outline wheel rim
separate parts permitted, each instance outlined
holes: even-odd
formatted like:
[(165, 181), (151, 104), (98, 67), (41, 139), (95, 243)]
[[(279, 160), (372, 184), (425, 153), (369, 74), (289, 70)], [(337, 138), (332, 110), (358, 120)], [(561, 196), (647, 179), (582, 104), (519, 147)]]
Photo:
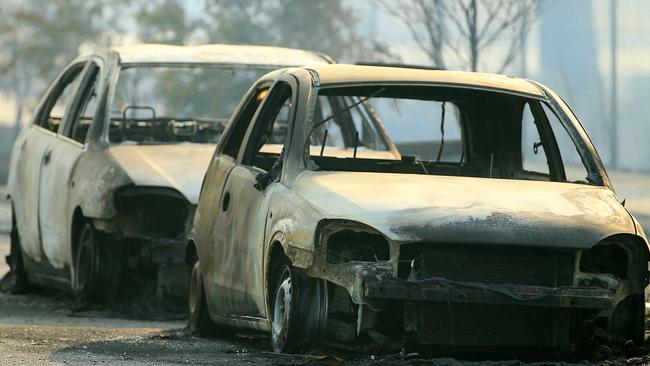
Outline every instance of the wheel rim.
[(80, 234), (76, 265), (75, 285), (77, 293), (82, 295), (85, 294), (89, 282), (92, 275), (94, 252), (94, 239), (91, 227), (86, 224)]
[(285, 269), (282, 275), (281, 281), (276, 293), (273, 312), (272, 333), (272, 339), (274, 347), (276, 351), (282, 351), (282, 348), (285, 343), (288, 332), (289, 320), (289, 316), (291, 312), (291, 302), (292, 286), (291, 277), (288, 269)]
[(197, 307), (198, 309), (200, 299), (199, 298), (201, 288), (199, 281), (199, 263), (197, 262), (192, 268), (190, 280), (190, 284), (188, 300), (189, 309), (192, 319), (196, 319)]

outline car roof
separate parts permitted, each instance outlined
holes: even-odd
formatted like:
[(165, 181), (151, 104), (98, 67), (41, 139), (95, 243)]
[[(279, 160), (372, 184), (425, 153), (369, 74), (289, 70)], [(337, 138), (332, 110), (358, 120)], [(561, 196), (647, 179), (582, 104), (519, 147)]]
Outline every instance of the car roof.
[(278, 47), (262, 46), (214, 44), (190, 46), (183, 46), (156, 44), (139, 44), (133, 45), (110, 48), (119, 55), (120, 62), (128, 64), (141, 63), (180, 63), (189, 64), (193, 63), (204, 64), (208, 63), (225, 64), (239, 64), (269, 66), (299, 66), (334, 62), (327, 55), (302, 50)]
[(335, 64), (337, 65), (312, 65), (304, 68), (318, 75), (318, 83), (322, 86), (329, 86), (341, 84), (390, 83), (427, 83), (482, 89), (495, 89), (513, 93), (524, 94), (539, 97), (545, 97), (543, 90), (534, 83), (527, 80), (504, 75), (472, 72), (437, 70), (428, 70), (409, 68)]

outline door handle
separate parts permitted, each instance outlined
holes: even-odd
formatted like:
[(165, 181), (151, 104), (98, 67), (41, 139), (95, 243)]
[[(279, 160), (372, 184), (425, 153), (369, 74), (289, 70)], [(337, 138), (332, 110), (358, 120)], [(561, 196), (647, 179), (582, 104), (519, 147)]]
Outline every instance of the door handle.
[(230, 194), (229, 192), (225, 192), (225, 193), (222, 200), (222, 211), (227, 211), (230, 201)]
[(48, 165), (51, 159), (52, 151), (53, 150), (49, 150), (47, 151), (46, 151), (43, 157), (43, 163), (44, 165)]

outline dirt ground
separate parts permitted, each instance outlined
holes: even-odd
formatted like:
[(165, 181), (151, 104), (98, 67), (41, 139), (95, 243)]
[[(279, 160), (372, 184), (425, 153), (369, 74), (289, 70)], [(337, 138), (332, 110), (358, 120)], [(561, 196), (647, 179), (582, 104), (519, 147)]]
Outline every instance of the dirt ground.
[[(205, 339), (194, 337), (185, 331), (185, 320), (160, 321), (142, 320), (130, 313), (126, 315), (100, 309), (77, 312), (70, 310), (71, 301), (68, 296), (46, 290), (26, 295), (10, 295), (0, 293), (0, 365), (88, 365), (109, 364), (113, 365), (240, 364), (265, 364), (280, 365), (303, 364), (339, 364), (341, 354), (335, 351), (322, 353), (327, 356), (279, 355), (270, 352), (268, 339), (259, 335), (243, 335), (220, 338)], [(450, 358), (426, 358), (408, 353), (401, 354), (373, 356), (368, 354), (347, 355), (345, 363), (355, 365), (407, 365), (472, 366), (549, 365), (558, 363), (548, 362), (527, 364), (516, 360), (472, 362), (460, 361)], [(645, 199), (646, 187), (650, 187), (650, 177), (615, 177), (615, 181), (623, 182), (621, 190), (631, 199), (629, 203), (645, 217), (650, 218), (650, 199)], [(9, 250), (10, 209), (0, 199), (0, 278), (8, 271), (3, 259)], [(650, 355), (633, 357), (629, 355), (595, 363), (580, 360), (576, 365), (598, 365), (609, 366), (650, 364)]]

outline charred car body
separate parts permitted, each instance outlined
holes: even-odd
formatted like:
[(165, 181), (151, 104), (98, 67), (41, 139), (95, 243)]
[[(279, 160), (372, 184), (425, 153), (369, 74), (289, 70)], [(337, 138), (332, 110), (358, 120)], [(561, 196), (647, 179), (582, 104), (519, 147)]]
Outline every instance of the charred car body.
[[(532, 348), (564, 351), (619, 339), (643, 342), (644, 290), (647, 284), (648, 244), (642, 229), (616, 198), (598, 155), (579, 122), (561, 98), (538, 83), (497, 75), (340, 65), (280, 70), (265, 76), (252, 88), (237, 109), (210, 163), (197, 209), (189, 255), (198, 259), (192, 270), (189, 301), (190, 325), (198, 331), (217, 326), (245, 327), (271, 332), (274, 351), (294, 351), (326, 335), (348, 343), (364, 333), (377, 339), (441, 346)], [(424, 124), (429, 131), (440, 131), (431, 144), (392, 142), (384, 125), (416, 130)]]
[(63, 71), (47, 92), (37, 108), (33, 122), (19, 136), (13, 149), (7, 193), (13, 208), (12, 252), (8, 258), (16, 290), (29, 283), (54, 285), (73, 290), (81, 300), (104, 300), (115, 287), (123, 270), (129, 268), (152, 275), (159, 295), (166, 293), (184, 296), (187, 285), (185, 250), (201, 183), (213, 151), (228, 118), (251, 83), (265, 73), (284, 66), (331, 62), (327, 57), (304, 51), (270, 47), (219, 45), (191, 46), (136, 45), (91, 53), (77, 58)]

